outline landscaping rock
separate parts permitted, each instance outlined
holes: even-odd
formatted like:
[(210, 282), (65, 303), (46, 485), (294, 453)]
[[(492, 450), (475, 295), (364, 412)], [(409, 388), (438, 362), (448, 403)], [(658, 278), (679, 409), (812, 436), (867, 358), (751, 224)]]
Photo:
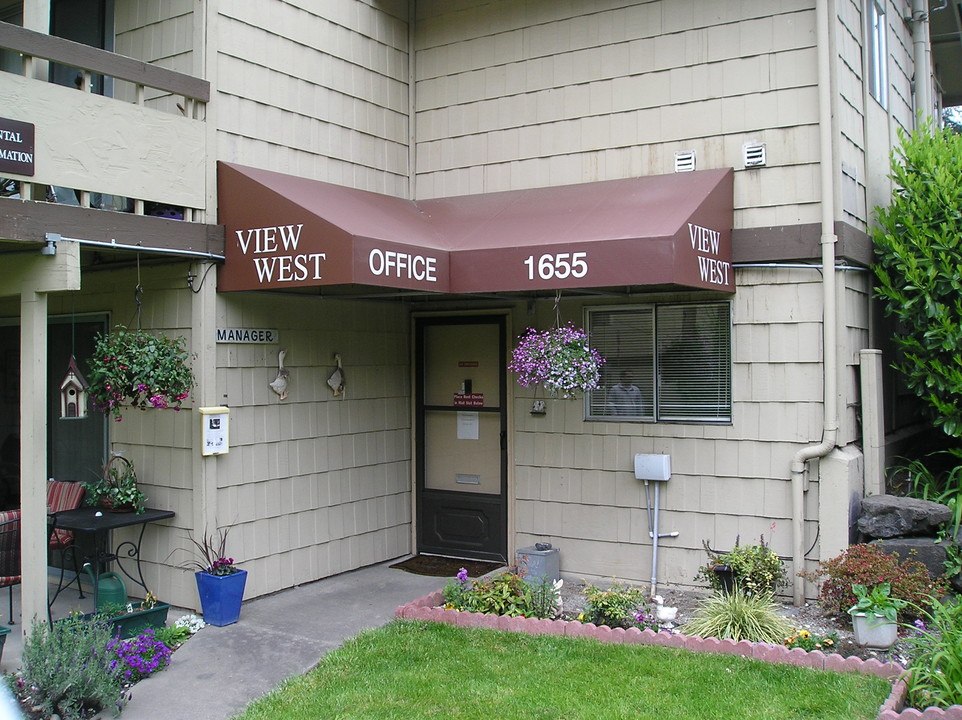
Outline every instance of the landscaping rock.
[(934, 535), (938, 527), (951, 520), (952, 514), (949, 508), (943, 504), (912, 498), (889, 495), (877, 495), (864, 498), (861, 504), (861, 514), (857, 523), (859, 531), (868, 538), (883, 539), (905, 536), (917, 536)]
[(944, 576), (945, 572), (944, 562), (947, 556), (947, 546), (952, 542), (948, 540), (939, 541), (932, 537), (913, 537), (909, 538), (895, 538), (880, 540), (873, 540), (869, 544), (877, 546), (883, 552), (888, 555), (897, 555), (900, 561), (916, 560), (924, 564), (933, 579)]

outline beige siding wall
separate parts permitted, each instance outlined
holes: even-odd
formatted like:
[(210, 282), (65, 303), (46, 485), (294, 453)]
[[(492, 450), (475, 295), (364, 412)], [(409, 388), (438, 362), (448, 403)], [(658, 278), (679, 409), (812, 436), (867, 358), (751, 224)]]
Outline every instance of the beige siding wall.
[[(174, 0), (170, 2), (158, 3), (145, 0), (133, 0), (114, 4), (115, 52), (172, 70), (192, 75), (204, 76), (195, 63), (195, 45), (198, 41), (198, 24), (202, 22), (202, 13), (193, 11), (196, 4), (188, 0)], [(147, 90), (145, 101), (148, 106), (162, 108), (169, 112), (177, 112), (176, 103), (183, 105), (183, 99)], [(126, 83), (115, 88), (114, 96), (133, 100), (136, 90)], [(202, 53), (202, 49), (198, 47), (196, 53)]]
[(839, 390), (840, 446), (861, 442), (860, 409), (859, 351), (873, 347), (870, 338), (870, 302), (874, 277), (868, 270), (855, 269), (839, 273), (838, 282), (840, 287), (837, 293), (839, 301), (839, 355), (838, 360), (840, 368)]
[[(217, 344), (218, 395), (231, 409), (231, 453), (216, 460), (216, 510), (218, 524), (232, 526), (233, 552), (251, 572), (249, 597), (403, 555), (411, 550), (409, 333), (406, 310), (401, 305), (225, 294), (218, 299), (218, 327), (265, 327), (279, 330), (281, 345)], [(287, 348), (285, 364), (290, 370), (289, 396), (282, 402), (267, 385), (277, 374), (277, 351)], [(326, 382), (334, 368), (334, 353), (341, 354), (347, 386), (344, 395), (334, 398)]]
[(896, 128), (913, 126), (912, 78), (914, 71), (911, 42), (911, 31), (902, 18), (908, 11), (906, 2), (886, 0), (882, 4), (886, 17), (888, 99), (885, 107), (871, 96), (865, 80), (868, 76), (868, 37), (867, 0), (846, 0), (837, 4), (836, 45), (839, 60), (834, 69), (839, 137), (838, 151), (840, 166), (838, 194), (842, 219), (854, 226), (864, 230), (873, 222), (873, 207), (888, 203), (892, 185), (887, 181), (890, 148), (897, 142)]
[[(199, 388), (183, 410), (126, 411), (121, 422), (109, 422), (109, 450), (122, 451), (134, 464), (150, 506), (174, 510), (174, 519), (148, 526), (143, 541), (143, 567), (148, 586), (162, 599), (183, 607), (198, 607), (193, 574), (180, 567), (192, 558), (188, 532), (197, 537), (216, 528), (196, 526), (202, 485), (207, 478), (214, 486), (209, 514), (217, 528), (230, 527), (229, 552), (250, 574), (245, 597), (251, 597), (411, 553), (412, 502), (411, 497), (410, 347), (407, 309), (397, 304), (237, 295), (218, 296), (216, 327), (270, 327), (280, 332), (282, 345), (217, 344), (217, 402), (230, 407), (230, 453), (210, 460), (202, 473), (197, 465), (200, 452)], [(184, 283), (183, 265), (142, 268), (138, 278), (144, 289), (141, 326), (184, 337), (193, 351), (202, 340), (191, 330), (193, 296)], [(136, 325), (133, 292), (139, 273), (133, 269), (121, 272), (85, 273), (83, 293), (50, 295), (50, 316), (107, 312), (111, 324)], [(289, 397), (281, 402), (267, 385), (277, 374), (277, 350), (287, 348), (286, 364), (291, 372)], [(347, 390), (335, 399), (325, 382), (334, 368), (333, 353), (342, 355)], [(18, 318), (19, 306), (16, 297), (0, 300), (0, 317)], [(113, 540), (133, 539), (132, 531), (118, 531)]]
[(701, 0), (626, 3), (614, 1), (561, 3), (544, 0), (524, 3), (426, 0), (417, 4), (415, 72), (416, 76), (417, 196), (434, 197), (672, 172), (675, 151), (695, 150), (699, 168), (742, 167), (742, 145), (749, 141), (766, 143), (769, 167), (736, 174), (736, 226), (747, 227), (817, 221), (816, 91), (814, 14), (811, 1), (788, 0), (766, 3), (723, 3)]
[[(177, 514), (173, 519), (148, 526), (143, 539), (143, 571), (149, 588), (166, 601), (193, 607), (196, 600), (193, 576), (176, 568), (188, 558), (174, 550), (186, 544), (186, 532), (192, 525), (194, 486), (191, 461), (199, 426), (189, 403), (184, 410), (125, 411), (122, 422), (109, 422), (109, 451), (121, 451), (135, 466), (140, 486), (147, 496), (149, 506), (172, 510)], [(79, 293), (58, 293), (49, 295), (49, 315), (65, 318), (86, 313), (108, 313), (110, 327), (118, 324), (136, 326), (134, 289), (138, 282), (143, 286), (141, 321), (142, 327), (186, 338), (189, 347), (193, 341), (191, 326), (191, 295), (184, 285), (182, 266), (143, 267), (139, 274), (135, 268), (118, 272), (90, 272), (83, 275), (83, 291)], [(114, 532), (114, 543), (135, 538), (135, 530)], [(131, 594), (136, 594), (136, 588), (130, 587)], [(16, 315), (16, 305), (9, 309)]]
[(220, 159), (399, 196), (408, 196), (408, 114), (407, 3), (400, 0), (373, 2), (297, 2), (273, 3), (268, 14), (256, 3), (218, 3), (219, 12), (209, 17), (211, 41), (217, 49), (215, 65), (208, 70), (218, 92), (211, 105), (218, 131), (216, 157)]
[[(791, 556), (789, 461), (801, 446), (821, 439), (821, 377), (820, 274), (814, 270), (739, 270), (737, 292), (732, 299), (733, 335), (733, 423), (725, 425), (584, 422), (582, 403), (552, 400), (544, 418), (528, 414), (534, 393), (514, 385), (516, 527), (518, 547), (546, 538), (562, 549), (562, 571), (577, 577), (618, 578), (645, 581), (651, 577), (651, 551), (644, 485), (633, 477), (633, 456), (637, 453), (670, 453), (673, 476), (661, 494), (661, 532), (679, 531), (679, 537), (661, 540), (658, 579), (690, 584), (705, 558), (702, 541), (722, 550), (734, 544), (737, 535), (746, 541), (763, 533), (780, 555)], [(545, 303), (537, 318), (525, 318), (525, 322), (552, 323), (550, 303)], [(565, 317), (581, 322), (581, 305), (565, 305)], [(678, 302), (692, 297), (658, 297), (651, 300)]]

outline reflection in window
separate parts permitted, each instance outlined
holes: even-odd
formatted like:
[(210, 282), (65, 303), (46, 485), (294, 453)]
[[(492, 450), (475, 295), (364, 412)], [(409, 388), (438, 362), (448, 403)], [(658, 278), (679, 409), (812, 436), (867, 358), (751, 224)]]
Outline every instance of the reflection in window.
[(587, 414), (589, 419), (676, 421), (693, 422), (731, 422), (731, 353), (730, 304), (722, 303), (632, 306), (628, 308), (596, 308), (587, 310), (587, 323), (592, 345), (606, 358), (600, 387), (587, 395)]
[(888, 83), (887, 76), (887, 50), (886, 27), (886, 15), (878, 0), (869, 0), (868, 15), (868, 69), (869, 93), (886, 109), (888, 105), (887, 90)]

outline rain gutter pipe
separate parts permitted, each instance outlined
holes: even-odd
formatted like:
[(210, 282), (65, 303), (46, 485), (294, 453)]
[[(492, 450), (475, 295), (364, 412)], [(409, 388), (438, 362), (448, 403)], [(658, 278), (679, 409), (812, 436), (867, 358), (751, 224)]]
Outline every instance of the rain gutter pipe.
[(792, 552), (794, 574), (793, 587), (793, 602), (797, 607), (804, 603), (804, 580), (797, 574), (804, 569), (804, 507), (806, 463), (810, 460), (826, 456), (835, 448), (838, 434), (837, 396), (837, 349), (835, 247), (838, 239), (834, 232), (835, 197), (833, 137), (834, 130), (831, 74), (830, 15), (830, 0), (815, 0), (818, 86), (819, 161), (821, 193), (821, 250), (823, 306), (822, 328), (823, 332), (823, 432), (821, 442), (801, 448), (794, 456), (791, 462)]
[[(928, 0), (913, 0), (912, 14), (910, 18), (913, 47), (915, 110), (924, 118), (932, 117), (934, 110), (934, 104), (928, 70), (931, 64), (929, 58), (929, 13)], [(934, 9), (942, 10), (944, 7)]]

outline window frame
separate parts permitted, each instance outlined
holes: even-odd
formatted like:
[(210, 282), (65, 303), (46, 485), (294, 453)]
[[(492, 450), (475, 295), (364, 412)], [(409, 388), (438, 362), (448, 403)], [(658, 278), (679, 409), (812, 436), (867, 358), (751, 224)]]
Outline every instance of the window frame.
[[(732, 301), (714, 299), (693, 302), (661, 302), (626, 305), (603, 305), (584, 308), (584, 323), (589, 335), (589, 342), (604, 356), (609, 353), (602, 371), (602, 379), (608, 378), (607, 385), (584, 394), (584, 419), (593, 422), (627, 422), (675, 424), (730, 425), (733, 421), (733, 396)], [(721, 352), (726, 365), (717, 364), (710, 367), (717, 379), (714, 407), (728, 412), (713, 415), (686, 414), (666, 409), (671, 392), (662, 380), (666, 370), (665, 343), (680, 336), (676, 325), (673, 332), (667, 314), (697, 308), (725, 308), (715, 329), (716, 335), (708, 351), (714, 354)], [(644, 329), (627, 332), (630, 349), (624, 355), (612, 355), (600, 335), (600, 328), (611, 324), (601, 325), (597, 320), (605, 316), (611, 317), (620, 313), (645, 323), (646, 315), (651, 327), (650, 338), (645, 337)], [(642, 414), (618, 414), (617, 410), (605, 413), (604, 408), (611, 405), (609, 394), (617, 376), (626, 368), (639, 378), (634, 384), (642, 389)], [(639, 363), (631, 361), (632, 351), (636, 355), (649, 341), (650, 358)], [(696, 316), (693, 321), (706, 321)], [(720, 394), (723, 398), (720, 404), (717, 399)], [(674, 399), (677, 408), (677, 394)]]
[(888, 109), (888, 69), (887, 14), (882, 2), (878, 0), (867, 0), (867, 75), (869, 95), (875, 99), (884, 109)]

